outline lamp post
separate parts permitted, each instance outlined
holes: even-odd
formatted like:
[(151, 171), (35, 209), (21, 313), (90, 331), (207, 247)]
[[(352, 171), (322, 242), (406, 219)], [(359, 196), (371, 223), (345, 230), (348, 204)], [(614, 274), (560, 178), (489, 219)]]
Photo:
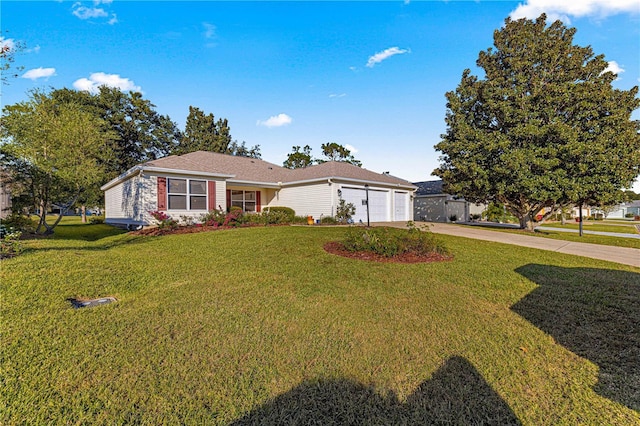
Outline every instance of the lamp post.
[(368, 194), (369, 189), (369, 185), (367, 184), (365, 184), (366, 200), (367, 221), (367, 227), (370, 227), (370, 223), (369, 204), (369, 192)]

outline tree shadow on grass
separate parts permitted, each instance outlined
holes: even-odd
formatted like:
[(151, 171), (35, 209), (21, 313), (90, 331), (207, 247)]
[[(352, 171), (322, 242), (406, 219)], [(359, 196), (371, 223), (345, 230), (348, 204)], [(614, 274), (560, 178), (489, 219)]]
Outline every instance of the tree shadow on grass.
[(404, 425), (427, 424), (476, 425), (516, 425), (521, 424), (509, 407), (465, 358), (455, 356), (451, 358), (428, 380), (422, 383), (412, 395), (402, 404), (394, 394), (383, 396), (370, 387), (347, 379), (305, 382), (286, 393), (275, 398), (232, 423), (233, 426), (282, 424), (291, 425)]
[(622, 271), (591, 268), (568, 268), (530, 263), (515, 270), (540, 286), (510, 308), (552, 337), (559, 343), (574, 353), (591, 361), (599, 366), (599, 380), (594, 390), (605, 397), (619, 402), (635, 410), (640, 410), (640, 274)]

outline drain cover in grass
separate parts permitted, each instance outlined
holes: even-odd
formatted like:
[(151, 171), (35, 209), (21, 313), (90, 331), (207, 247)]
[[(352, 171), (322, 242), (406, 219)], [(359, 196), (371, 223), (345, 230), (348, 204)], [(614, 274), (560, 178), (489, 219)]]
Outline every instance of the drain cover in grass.
[(81, 300), (72, 298), (68, 299), (74, 308), (79, 309), (77, 308), (93, 307), (110, 303), (118, 301), (113, 297), (105, 297), (97, 299), (89, 300)]

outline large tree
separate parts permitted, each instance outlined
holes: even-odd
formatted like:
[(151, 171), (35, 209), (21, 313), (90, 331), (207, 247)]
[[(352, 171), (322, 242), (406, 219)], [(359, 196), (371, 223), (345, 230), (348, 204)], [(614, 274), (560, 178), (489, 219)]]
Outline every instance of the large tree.
[(519, 219), (522, 228), (533, 229), (532, 218), (543, 208), (557, 205), (612, 202), (622, 188), (629, 187), (640, 170), (640, 142), (638, 123), (631, 120), (631, 114), (640, 104), (637, 86), (627, 91), (614, 89), (611, 83), (617, 76), (606, 70), (608, 65), (603, 55), (595, 55), (590, 47), (581, 47), (573, 44), (575, 29), (566, 27), (558, 20), (547, 27), (545, 14), (534, 20), (506, 20), (504, 27), (494, 32), (494, 47), (480, 53), (476, 63), (484, 72), (484, 78), (473, 76), (468, 68), (456, 90), (447, 93), (446, 132), (435, 148), (442, 153), (440, 167), (433, 172), (443, 179), (446, 191), (474, 202), (500, 202)]
[[(102, 119), (89, 112), (83, 111), (82, 106), (76, 103), (60, 103), (49, 94), (37, 91), (32, 92), (28, 101), (5, 107), (0, 122), (2, 141), (0, 156), (4, 172), (8, 174), (11, 181), (12, 196), (19, 202), (17, 206), (28, 208), (29, 212), (40, 216), (37, 232), (50, 234), (68, 208), (103, 182), (106, 162), (110, 155), (116, 135)], [(59, 216), (52, 224), (48, 222), (47, 215), (51, 208), (58, 208)]]
[(131, 92), (125, 93), (118, 89), (105, 86), (100, 86), (98, 94), (93, 94), (83, 91), (77, 91), (65, 88), (52, 91), (51, 95), (56, 101), (64, 103), (74, 102), (84, 111), (90, 112), (105, 121), (108, 127), (116, 133), (117, 137), (113, 152), (106, 165), (107, 178), (110, 179), (141, 163), (169, 155), (174, 151), (181, 137), (181, 133), (177, 126), (168, 116), (159, 114), (155, 109), (155, 105), (145, 98), (138, 92)]
[(361, 167), (362, 163), (358, 160), (352, 155), (350, 150), (344, 146), (334, 142), (330, 142), (321, 145), (322, 153), (324, 158), (319, 159), (315, 159), (318, 164), (330, 161), (344, 162)]
[(305, 145), (302, 149), (300, 146), (292, 146), (292, 152), (288, 154), (287, 159), (283, 163), (283, 167), (291, 169), (304, 168), (309, 166), (313, 164), (313, 160), (311, 154), (311, 148), (309, 145)]
[(227, 119), (218, 119), (217, 121), (212, 113), (206, 114), (197, 107), (189, 106), (189, 113), (187, 117), (185, 128), (179, 145), (175, 147), (172, 153), (178, 155), (201, 150), (222, 153), (226, 152), (231, 142), (230, 130)]

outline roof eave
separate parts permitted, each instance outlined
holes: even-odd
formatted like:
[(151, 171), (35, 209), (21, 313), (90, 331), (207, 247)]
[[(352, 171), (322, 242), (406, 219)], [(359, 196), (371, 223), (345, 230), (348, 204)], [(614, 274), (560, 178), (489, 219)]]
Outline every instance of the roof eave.
[(383, 186), (393, 187), (397, 187), (409, 190), (414, 190), (418, 188), (411, 184), (405, 184), (398, 182), (393, 183), (380, 181), (351, 178), (348, 178), (340, 176), (331, 176), (329, 177), (325, 177), (302, 180), (296, 181), (286, 182), (282, 184), (283, 187), (290, 186), (319, 182), (332, 181), (336, 180), (337, 181), (352, 183), (357, 184), (373, 184)]
[(172, 174), (193, 176), (210, 177), (227, 179), (235, 177), (235, 175), (218, 173), (207, 172), (188, 170), (158, 167), (138, 165), (108, 182), (100, 188), (103, 191), (111, 188), (119, 183), (128, 179), (137, 174), (141, 174), (145, 172), (163, 174)]

